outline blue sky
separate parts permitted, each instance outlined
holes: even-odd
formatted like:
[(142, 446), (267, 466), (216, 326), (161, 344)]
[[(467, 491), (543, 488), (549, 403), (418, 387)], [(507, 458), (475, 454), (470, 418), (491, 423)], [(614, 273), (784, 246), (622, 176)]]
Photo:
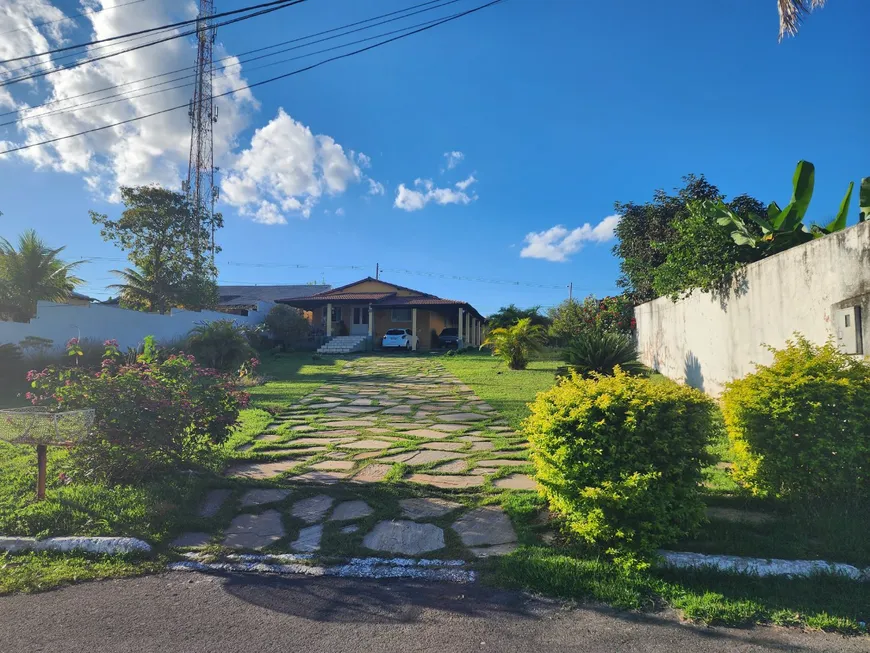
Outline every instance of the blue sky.
[[(614, 293), (619, 263), (611, 256), (614, 201), (644, 201), (658, 188), (673, 188), (686, 173), (703, 173), (729, 195), (747, 192), (764, 201), (787, 201), (794, 164), (802, 158), (816, 163), (816, 192), (810, 216), (820, 221), (834, 213), (849, 181), (870, 175), (869, 87), (860, 76), (870, 58), (866, 29), (870, 9), (865, 0), (834, 0), (807, 20), (798, 36), (778, 43), (775, 0), (580, 3), (558, 0), (508, 0), (502, 4), (403, 41), (266, 86), (222, 104), (218, 142), (226, 226), (219, 234), (222, 283), (302, 283), (314, 280), (340, 285), (372, 273), (379, 262), (385, 279), (472, 303), (485, 313), (508, 303), (551, 306), (565, 298), (569, 281), (578, 295)], [(0, 235), (9, 239), (31, 226), (53, 245), (67, 245), (67, 257), (94, 259), (82, 268), (89, 294), (105, 298), (112, 268), (124, 266), (123, 253), (103, 241), (87, 216), (89, 208), (117, 216), (122, 208), (111, 199), (118, 182), (173, 181), (185, 170), (186, 116), (183, 111), (149, 126), (67, 143), (62, 150), (42, 148), (0, 158)], [(166, 0), (148, 0), (80, 21), (80, 29), (36, 35), (31, 24), (75, 11), (74, 0), (0, 0), (0, 17), (16, 17), (16, 39), (0, 39), (2, 60), (68, 39), (73, 42), (187, 16), (192, 6)], [(218, 31), (219, 56), (227, 56), (409, 6), (414, 0), (363, 3), (346, 0), (310, 0), (304, 4)], [(105, 68), (79, 79), (65, 73), (56, 82), (10, 86), (0, 93), (0, 110), (114, 82), (190, 64), (190, 44), (124, 58), (118, 69)], [(123, 103), (73, 118), (67, 115), (30, 123), (31, 132), (0, 126), (0, 140), (13, 144), (42, 135), (59, 135), (140, 112), (143, 105)], [(255, 71), (236, 67), (227, 87), (289, 71), (301, 61)], [(483, 2), (461, 0), (433, 16), (470, 8)], [(521, 282), (515, 285), (453, 280), (454, 276)], [(242, 0), (217, 0), (218, 12), (245, 6)], [(170, 106), (171, 96), (148, 97), (149, 107)]]

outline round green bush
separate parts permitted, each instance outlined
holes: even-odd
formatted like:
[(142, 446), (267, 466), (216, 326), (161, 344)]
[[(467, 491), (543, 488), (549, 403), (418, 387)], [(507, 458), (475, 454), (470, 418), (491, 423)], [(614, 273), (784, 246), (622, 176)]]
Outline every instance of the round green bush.
[(722, 398), (725, 423), (735, 458), (734, 479), (755, 494), (761, 496), (773, 496), (802, 502), (828, 498), (853, 498), (870, 496), (870, 365), (840, 352), (831, 341), (819, 347), (797, 334), (781, 351), (771, 348), (774, 358), (770, 365), (757, 365), (754, 373), (728, 384)]
[(671, 383), (654, 383), (644, 378), (629, 376), (617, 367), (614, 376), (585, 379), (575, 374), (537, 397), (525, 425), (540, 486), (553, 511), (562, 516), (570, 533), (618, 558), (631, 561), (695, 531), (703, 519), (704, 507), (700, 494), (705, 448), (714, 434), (713, 403), (699, 391)]

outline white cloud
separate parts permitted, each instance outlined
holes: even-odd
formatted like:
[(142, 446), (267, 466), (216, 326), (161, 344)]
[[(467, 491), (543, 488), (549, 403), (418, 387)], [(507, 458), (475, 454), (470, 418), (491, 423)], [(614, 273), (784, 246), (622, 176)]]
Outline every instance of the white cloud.
[[(182, 110), (20, 152), (18, 157), (34, 166), (81, 175), (92, 191), (117, 200), (117, 186), (156, 183), (178, 188), (187, 168), (190, 127), (186, 111)], [(47, 49), (64, 42), (63, 34), (76, 27), (75, 41), (98, 39), (195, 16), (196, 6), (191, 1), (157, 0), (125, 6), (122, 10), (91, 13), (86, 20), (57, 22), (37, 28), (36, 24), (65, 16), (45, 0), (0, 0), (0, 24), (21, 30), (0, 38), (0, 57), (5, 59)], [(59, 100), (192, 65), (195, 54), (191, 39), (181, 38), (73, 69), (57, 72), (29, 83), (5, 87), (17, 109)], [(115, 123), (172, 106), (186, 104), (190, 95), (190, 86), (52, 116), (35, 117), (20, 124), (7, 145), (32, 143)], [(248, 90), (216, 100), (220, 115), (214, 131), (215, 165), (223, 165), (240, 131), (247, 125), (249, 111), (258, 105)], [(135, 96), (150, 81), (100, 93), (33, 111), (33, 117), (92, 99), (98, 104), (101, 99), (121, 91)], [(246, 86), (239, 66), (232, 66), (214, 77), (215, 94)], [(87, 2), (88, 9), (100, 9), (117, 4), (106, 0)], [(215, 44), (215, 59), (228, 56), (221, 43)], [(4, 66), (6, 74), (28, 62), (23, 61)], [(231, 58), (220, 65), (237, 63)]]
[[(345, 149), (329, 135), (316, 135), (282, 111), (255, 133), (246, 149), (238, 136), (247, 128), (258, 103), (247, 86), (237, 59), (228, 55), (220, 42), (215, 44), (216, 73), (214, 79), (214, 94), (240, 88), (244, 90), (216, 100), (219, 118), (214, 128), (214, 161), (223, 172), (221, 200), (239, 209), (240, 213), (262, 224), (285, 224), (290, 214), (309, 216), (323, 194), (340, 195), (351, 185), (368, 180), (370, 195), (384, 194), (383, 186), (362, 172), (373, 164), (366, 154)], [(104, 91), (98, 90), (180, 69), (188, 75), (195, 58), (195, 41), (189, 36), (50, 75), (41, 79), (0, 88), (0, 107), (16, 108), (29, 118), (0, 137), (0, 145), (10, 147), (56, 138), (123, 121), (174, 106), (186, 106), (191, 95), (191, 85), (167, 91), (168, 87), (192, 81), (183, 79), (153, 88), (143, 88), (167, 79), (159, 78)], [(79, 175), (92, 193), (119, 202), (118, 186), (156, 183), (177, 190), (186, 176), (191, 126), (186, 109), (176, 111), (19, 152), (16, 159), (34, 167)], [(82, 0), (80, 7), (66, 2), (66, 14), (47, 0), (0, 0), (0, 31), (19, 30), (0, 37), (0, 61), (74, 42), (100, 39), (197, 16), (195, 0), (154, 0), (126, 5), (122, 9), (88, 14), (85, 20), (52, 22), (81, 10), (96, 10), (115, 6), (119, 0)], [(68, 113), (55, 112), (85, 102), (100, 103), (118, 92), (133, 96)], [(0, 80), (14, 75), (13, 70), (31, 62), (22, 61), (0, 66)], [(49, 107), (27, 110), (46, 101), (54, 103)], [(104, 54), (119, 46), (113, 45), (95, 54)], [(55, 65), (46, 60), (39, 65), (47, 69)]]
[(385, 195), (385, 190), (384, 185), (369, 177), (367, 180), (369, 184), (369, 188), (368, 195)]
[(561, 225), (557, 225), (545, 231), (528, 233), (524, 240), (526, 244), (519, 255), (524, 258), (536, 258), (556, 262), (566, 262), (569, 256), (580, 250), (586, 242), (602, 243), (613, 239), (615, 229), (621, 217), (620, 215), (612, 215), (606, 217), (593, 227), (589, 222), (570, 231)]
[(409, 212), (420, 210), (432, 201), (439, 205), (456, 204), (466, 205), (477, 199), (477, 194), (468, 195), (465, 191), (475, 180), (472, 176), (465, 180), (456, 184), (459, 190), (447, 187), (443, 188), (436, 188), (432, 180), (419, 178), (414, 181), (414, 188), (407, 188), (404, 183), (399, 185), (394, 203), (395, 207)]
[(345, 211), (343, 207), (342, 209), (341, 207), (335, 210), (335, 215), (341, 217), (345, 215)]
[(237, 156), (225, 175), (222, 185), (222, 199), (239, 209), (240, 213), (264, 224), (286, 224), (285, 213), (293, 213), (308, 218), (323, 193), (336, 194), (344, 192), (349, 184), (361, 181), (362, 175), (354, 153), (346, 154), (343, 148), (329, 136), (314, 135), (308, 127), (290, 117), (282, 108), (275, 118), (253, 134), (250, 147)]
[(455, 186), (461, 190), (461, 191), (465, 191), (469, 186), (478, 180), (472, 175), (471, 175), (463, 181), (456, 182)]
[(448, 171), (454, 168), (462, 162), (464, 158), (463, 152), (459, 151), (451, 151), (449, 152), (445, 152), (443, 156), (445, 157), (446, 161), (446, 167)]

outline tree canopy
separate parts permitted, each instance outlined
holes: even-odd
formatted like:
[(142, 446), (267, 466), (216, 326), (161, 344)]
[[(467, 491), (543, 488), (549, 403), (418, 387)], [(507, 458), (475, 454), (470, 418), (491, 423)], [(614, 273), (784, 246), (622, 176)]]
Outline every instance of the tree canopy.
[[(612, 251), (620, 258), (621, 276), (616, 283), (634, 303), (642, 303), (663, 295), (679, 297), (697, 288), (707, 292), (729, 287), (733, 273), (742, 265), (756, 259), (754, 253), (741, 251), (733, 242), (728, 228), (689, 210), (689, 206), (706, 200), (717, 201), (726, 199), (720, 190), (703, 176), (687, 175), (682, 186), (670, 194), (663, 190), (656, 190), (652, 200), (641, 204), (632, 202), (614, 204), (622, 217), (616, 229), (617, 242)], [(741, 211), (764, 209), (762, 203), (747, 195), (740, 195), (727, 204)]]
[(58, 257), (65, 247), (52, 249), (32, 230), (28, 230), (19, 236), (17, 248), (7, 240), (0, 238), (0, 319), (19, 321), (27, 321), (36, 314), (36, 306), (38, 300), (63, 301), (82, 281), (71, 273), (81, 262), (66, 263)]
[(549, 317), (541, 312), (541, 306), (535, 306), (525, 309), (521, 309), (512, 303), (507, 306), (502, 307), (495, 313), (488, 317), (488, 323), (491, 328), (507, 328), (516, 324), (522, 319), (528, 318), (533, 325), (544, 326), (549, 326), (550, 321)]
[[(211, 245), (211, 224), (199, 218), (191, 208), (184, 194), (155, 186), (121, 187), (120, 192), (125, 208), (118, 220), (111, 220), (106, 215), (90, 211), (92, 222), (101, 226), (101, 237), (127, 252), (133, 268), (115, 272), (122, 277), (123, 282), (114, 286), (120, 290), (122, 303), (128, 307), (164, 313), (171, 308), (180, 306), (197, 309), (214, 306), (217, 300), (216, 273), (209, 256)], [(220, 214), (216, 214), (215, 228), (223, 225)]]

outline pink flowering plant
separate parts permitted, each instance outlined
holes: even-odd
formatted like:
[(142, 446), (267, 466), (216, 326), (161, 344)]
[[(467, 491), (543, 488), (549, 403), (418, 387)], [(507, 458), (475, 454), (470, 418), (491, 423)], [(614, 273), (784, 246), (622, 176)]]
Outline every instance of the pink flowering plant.
[(238, 373), (239, 378), (244, 378), (252, 376), (255, 372), (260, 363), (259, 358), (253, 357), (241, 364)]
[(227, 439), (238, 420), (240, 410), (247, 405), (248, 395), (238, 389), (233, 379), (212, 369), (200, 367), (192, 356), (182, 354), (131, 364), (125, 363), (114, 341), (105, 341), (106, 353), (99, 371), (53, 367), (28, 373), (31, 389), (27, 396), (33, 404), (56, 409), (94, 408), (96, 413), (93, 430), (72, 451), (73, 469), (87, 475), (117, 483), (136, 482), (170, 470), (207, 465), (214, 461), (219, 445)]

